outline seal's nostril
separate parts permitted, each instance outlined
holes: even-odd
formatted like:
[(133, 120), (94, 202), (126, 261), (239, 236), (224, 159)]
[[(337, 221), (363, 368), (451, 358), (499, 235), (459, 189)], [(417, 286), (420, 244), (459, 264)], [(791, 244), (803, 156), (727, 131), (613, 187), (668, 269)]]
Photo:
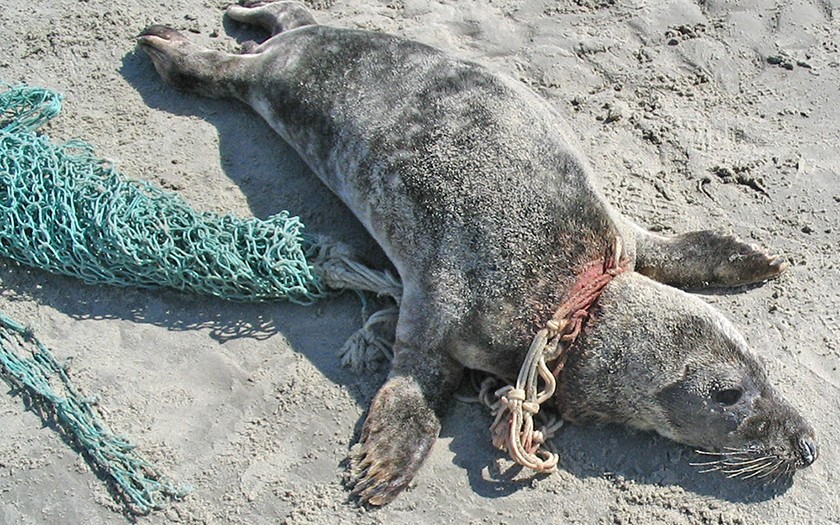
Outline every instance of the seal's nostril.
[(803, 462), (803, 466), (809, 466), (818, 458), (818, 447), (814, 439), (809, 437), (804, 437), (799, 440), (800, 457)]

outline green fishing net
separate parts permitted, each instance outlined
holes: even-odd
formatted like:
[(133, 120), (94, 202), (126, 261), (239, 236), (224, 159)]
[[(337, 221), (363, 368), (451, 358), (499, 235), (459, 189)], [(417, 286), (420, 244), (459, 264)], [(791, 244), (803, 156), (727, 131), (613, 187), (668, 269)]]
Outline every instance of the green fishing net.
[(254, 218), (245, 219), (194, 210), (179, 195), (161, 190), (150, 183), (127, 180), (109, 163), (95, 156), (91, 145), (78, 140), (59, 145), (35, 131), (60, 113), (62, 96), (50, 90), (25, 86), (9, 87), (0, 96), (0, 254), (31, 266), (80, 278), (86, 282), (138, 287), (168, 287), (235, 300), (254, 301), (282, 299), (307, 304), (327, 293), (321, 279), (307, 259), (319, 249), (314, 239), (303, 235), (301, 222), (284, 211), (265, 220)]
[[(108, 162), (96, 157), (91, 145), (77, 140), (58, 145), (36, 130), (61, 112), (61, 95), (43, 88), (0, 84), (0, 154), (0, 255), (34, 267), (79, 278), (89, 283), (147, 287), (165, 286), (240, 301), (285, 300), (307, 304), (329, 293), (319, 274), (307, 259), (323, 248), (314, 239), (303, 235), (301, 221), (285, 212), (263, 220), (194, 211), (181, 197), (146, 183), (126, 179)], [(31, 331), (0, 312), (0, 370), (7, 382), (40, 405), (40, 412), (57, 423), (63, 433), (83, 451), (99, 471), (110, 477), (131, 512), (144, 513), (161, 506), (167, 499), (183, 497), (187, 490), (170, 482), (125, 439), (111, 432), (100, 418), (93, 402), (77, 391), (63, 367)]]

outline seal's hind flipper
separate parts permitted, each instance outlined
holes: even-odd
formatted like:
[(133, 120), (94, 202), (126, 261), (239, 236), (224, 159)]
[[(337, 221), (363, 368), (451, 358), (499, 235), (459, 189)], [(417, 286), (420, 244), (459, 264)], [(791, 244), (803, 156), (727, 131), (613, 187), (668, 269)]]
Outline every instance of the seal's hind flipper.
[(759, 282), (778, 276), (789, 266), (783, 257), (769, 254), (760, 247), (740, 241), (733, 236), (711, 231), (695, 231), (671, 237), (663, 237), (647, 232), (637, 235), (636, 271), (660, 282), (681, 288), (730, 287)]
[(298, 2), (284, 1), (267, 2), (246, 3), (245, 6), (231, 5), (226, 12), (231, 19), (243, 23), (260, 27), (270, 32), (273, 37), (282, 32), (304, 26), (317, 24), (314, 18), (306, 7)]
[(424, 462), (438, 436), (441, 426), (439, 416), (446, 407), (460, 379), (462, 367), (447, 356), (428, 353), (416, 348), (405, 348), (395, 348), (395, 359), (391, 375), (375, 396), (361, 434), (359, 443), (352, 447), (350, 455), (350, 484), (353, 488), (352, 493), (363, 504), (379, 506), (389, 503), (410, 483)]
[(192, 42), (180, 32), (170, 27), (159, 25), (153, 25), (146, 28), (137, 38), (138, 47), (150, 57), (156, 70), (163, 80), (176, 88), (213, 98), (241, 98), (240, 87), (241, 83), (233, 80), (243, 75), (248, 63), (241, 57), (204, 48)]

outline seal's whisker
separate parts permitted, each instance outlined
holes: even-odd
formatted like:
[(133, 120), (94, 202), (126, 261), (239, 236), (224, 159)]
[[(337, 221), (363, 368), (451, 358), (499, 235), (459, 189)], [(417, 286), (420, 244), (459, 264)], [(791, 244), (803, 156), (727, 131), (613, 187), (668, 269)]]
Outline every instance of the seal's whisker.
[(741, 466), (744, 467), (756, 464), (765, 460), (770, 456), (761, 456), (761, 457), (736, 461), (732, 461), (725, 459), (721, 460), (722, 464), (728, 467), (737, 467)]
[(697, 449), (695, 451), (697, 454), (711, 456), (725, 456), (729, 454), (726, 452), (721, 452), (709, 451)]
[(722, 458), (722, 460), (747, 460), (752, 459), (756, 456), (756, 451), (747, 449), (728, 449), (724, 451), (715, 451), (695, 450), (696, 453), (706, 456), (714, 456)]
[(735, 477), (754, 472), (763, 472), (773, 461), (777, 459), (775, 456), (765, 456), (761, 458), (759, 462), (748, 465), (730, 467), (732, 466), (724, 466), (719, 469), (729, 477)]
[(721, 469), (721, 472), (725, 474), (728, 479), (739, 478), (740, 478), (746, 474), (746, 472), (742, 470), (730, 471), (728, 471)]
[(764, 464), (778, 459), (778, 457), (773, 455), (765, 455), (748, 462), (736, 463), (723, 462), (725, 468), (732, 470), (751, 470), (759, 467)]
[(777, 475), (773, 480), (774, 482), (784, 476), (790, 475), (797, 468), (791, 463), (786, 463), (783, 469), (780, 469)]
[(784, 476), (790, 473), (790, 469), (786, 467), (787, 468), (777, 470), (775, 474), (772, 478), (767, 478), (766, 481), (767, 484), (775, 483), (776, 482)]
[(715, 461), (701, 462), (690, 462), (689, 465), (692, 466), (699, 467), (703, 467), (717, 465), (722, 466), (724, 460), (713, 460)]
[(744, 480), (750, 479), (754, 477), (760, 473), (762, 471), (757, 471), (744, 476), (740, 478)]
[(749, 475), (744, 477), (743, 479), (749, 479), (755, 477), (762, 478), (761, 474), (768, 474), (773, 472), (784, 462), (780, 458), (778, 461), (765, 467), (765, 469), (754, 472)]
[(741, 468), (742, 473), (749, 473), (758, 472), (762, 473), (769, 469), (776, 469), (781, 462), (777, 456), (773, 456), (771, 457), (767, 457), (765, 461), (761, 463), (748, 466)]
[(754, 447), (742, 448), (727, 448), (722, 451), (715, 451), (695, 450), (696, 453), (702, 456), (707, 456), (708, 460), (704, 461), (690, 462), (691, 466), (700, 467), (699, 473), (719, 472), (729, 479), (761, 479), (767, 484), (776, 482), (780, 478), (796, 469), (795, 463), (788, 460), (778, 454), (767, 454)]
[(723, 450), (727, 451), (730, 453), (747, 453), (754, 454), (757, 450), (749, 447), (741, 448), (727, 447), (723, 447)]
[(767, 456), (764, 463), (748, 467), (731, 470), (721, 470), (729, 475), (726, 477), (742, 477), (742, 479), (749, 479), (758, 476), (768, 475), (776, 470), (784, 461), (776, 456)]
[(757, 475), (758, 479), (762, 479), (767, 478), (772, 475), (776, 473), (776, 477), (773, 480), (778, 479), (779, 476), (787, 472), (789, 467), (779, 468), (784, 461), (780, 460), (773, 467), (769, 469), (764, 473), (758, 476)]
[(738, 451), (719, 452), (697, 451), (699, 454), (715, 457), (709, 461), (689, 463), (691, 466), (704, 467), (699, 473), (707, 473), (716, 471), (720, 471), (730, 477), (737, 477), (755, 472), (759, 472), (763, 473), (768, 466), (777, 458), (774, 456), (765, 456), (754, 457), (754, 451), (749, 451), (745, 449), (732, 449)]

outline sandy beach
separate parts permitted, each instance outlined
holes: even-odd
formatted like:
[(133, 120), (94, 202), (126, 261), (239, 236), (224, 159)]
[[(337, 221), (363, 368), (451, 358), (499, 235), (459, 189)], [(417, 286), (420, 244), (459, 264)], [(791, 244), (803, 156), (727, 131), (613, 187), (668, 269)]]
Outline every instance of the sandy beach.
[[(539, 477), (519, 468), (490, 444), (490, 413), (479, 405), (457, 402), (444, 421), (441, 436), (411, 489), (380, 511), (358, 508), (344, 486), (347, 453), (359, 432), (363, 415), (387, 371), (357, 374), (341, 366), (337, 351), (364, 320), (359, 300), (352, 292), (308, 307), (282, 303), (242, 304), (168, 290), (140, 290), (91, 285), (0, 259), (0, 310), (32, 328), (60, 359), (72, 358), (71, 377), (86, 394), (98, 396), (108, 426), (129, 438), (171, 478), (194, 488), (186, 499), (143, 517), (128, 516), (84, 458), (3, 383), (0, 406), (0, 524), (350, 524), (527, 524), (840, 524), (840, 267), (837, 255), (840, 217), (840, 0), (571, 0), (318, 0), (307, 2), (319, 23), (399, 34), (479, 62), (529, 85), (565, 116), (594, 168), (601, 191), (621, 212), (649, 229), (666, 233), (718, 228), (784, 255), (792, 265), (779, 279), (748, 289), (702, 295), (736, 325), (766, 364), (772, 382), (815, 428), (821, 445), (819, 460), (786, 483), (768, 486), (699, 472), (697, 453), (661, 437), (613, 426), (564, 428), (552, 441), (562, 460), (559, 472)], [(134, 37), (150, 23), (171, 24), (205, 46), (231, 51), (256, 34), (222, 17), (227, 1), (56, 0), (49, 2), (0, 1), (0, 81), (51, 88), (65, 94), (63, 113), (44, 130), (56, 142), (85, 139), (130, 178), (148, 180), (180, 194), (197, 209), (265, 218), (284, 209), (300, 216), (309, 232), (328, 234), (377, 257), (374, 243), (347, 210), (314, 177), (290, 148), (245, 106), (179, 93), (161, 82), (147, 57), (135, 49)]]

